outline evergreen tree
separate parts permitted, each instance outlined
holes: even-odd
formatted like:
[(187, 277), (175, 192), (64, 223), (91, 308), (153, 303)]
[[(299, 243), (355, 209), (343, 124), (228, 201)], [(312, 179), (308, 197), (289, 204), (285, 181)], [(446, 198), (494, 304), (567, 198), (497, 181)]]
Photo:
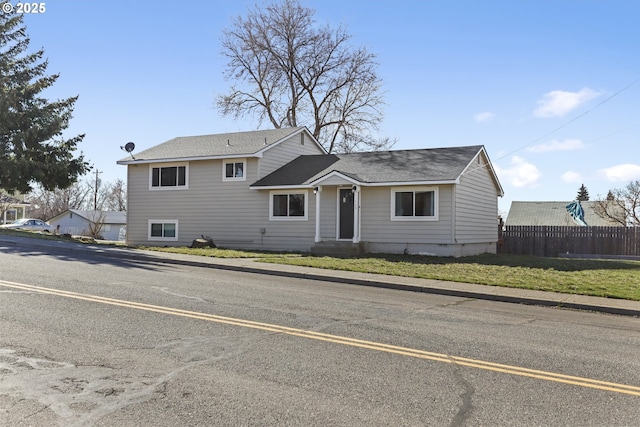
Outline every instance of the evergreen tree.
[[(18, 191), (28, 193), (36, 182), (49, 190), (68, 187), (90, 169), (82, 154), (74, 158), (74, 152), (85, 135), (68, 138), (63, 137), (63, 132), (68, 126), (77, 97), (50, 102), (39, 94), (54, 84), (60, 75), (45, 75), (48, 61), (43, 59), (44, 49), (33, 53), (26, 53), (30, 41), (27, 37), (22, 15), (7, 13), (0, 13), (0, 188), (12, 193)], [(6, 3), (0, 0), (0, 7)]]
[(589, 201), (590, 198), (589, 193), (587, 189), (584, 184), (582, 184), (578, 191), (576, 199), (578, 201)]

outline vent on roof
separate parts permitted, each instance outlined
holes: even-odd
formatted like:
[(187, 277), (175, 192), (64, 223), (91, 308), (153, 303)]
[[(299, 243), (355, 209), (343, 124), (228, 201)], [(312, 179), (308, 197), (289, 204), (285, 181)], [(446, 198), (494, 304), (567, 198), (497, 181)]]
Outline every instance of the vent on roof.
[(265, 136), (264, 140), (264, 144), (266, 147), (267, 143), (267, 139)]
[(230, 147), (231, 146), (230, 141), (231, 140), (227, 140), (227, 147)]

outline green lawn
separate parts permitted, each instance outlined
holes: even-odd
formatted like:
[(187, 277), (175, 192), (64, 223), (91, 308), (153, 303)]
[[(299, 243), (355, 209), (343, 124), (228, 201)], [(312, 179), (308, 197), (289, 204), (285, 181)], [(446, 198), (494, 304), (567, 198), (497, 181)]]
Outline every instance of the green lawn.
[(487, 254), (478, 256), (457, 258), (448, 258), (402, 255), (372, 255), (348, 258), (319, 257), (301, 254), (285, 254), (217, 249), (164, 248), (144, 248), (171, 252), (214, 257), (255, 258), (262, 262), (314, 267), (328, 269), (373, 273), (471, 283), (606, 297), (623, 299), (640, 300), (640, 261), (584, 259), (548, 258), (530, 256), (498, 255)]
[[(640, 261), (584, 259), (546, 258), (541, 257), (487, 254), (478, 256), (458, 258), (448, 258), (402, 255), (372, 255), (350, 258), (317, 257), (304, 254), (284, 254), (268, 252), (243, 251), (224, 249), (194, 249), (183, 247), (176, 248), (140, 247), (144, 249), (202, 256), (225, 258), (254, 258), (262, 262), (306, 266), (329, 269), (363, 272), (500, 286), (607, 297), (640, 301)], [(29, 233), (4, 230), (0, 233), (25, 235), (42, 238), (42, 236)], [(50, 238), (60, 238), (55, 236), (46, 236)]]

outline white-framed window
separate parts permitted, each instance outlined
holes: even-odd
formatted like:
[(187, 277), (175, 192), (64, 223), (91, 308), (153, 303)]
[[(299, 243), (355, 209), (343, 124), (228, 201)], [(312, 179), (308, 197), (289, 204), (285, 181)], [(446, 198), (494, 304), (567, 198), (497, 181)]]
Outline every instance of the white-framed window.
[(246, 181), (246, 159), (233, 159), (229, 160), (223, 161), (223, 181)]
[(148, 220), (148, 240), (163, 241), (178, 241), (178, 220)]
[(149, 172), (149, 188), (153, 190), (165, 190), (184, 189), (188, 188), (188, 177), (189, 169), (187, 163), (177, 163), (175, 164), (150, 165)]
[(269, 220), (308, 220), (308, 190), (293, 190), (291, 191), (271, 191), (269, 208), (270, 214)]
[(391, 221), (434, 221), (438, 220), (438, 187), (397, 187), (391, 189)]

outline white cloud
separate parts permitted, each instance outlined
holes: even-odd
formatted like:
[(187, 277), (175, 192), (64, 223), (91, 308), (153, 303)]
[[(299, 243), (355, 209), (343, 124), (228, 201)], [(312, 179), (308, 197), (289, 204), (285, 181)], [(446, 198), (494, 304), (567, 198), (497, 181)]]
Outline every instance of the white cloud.
[(534, 111), (534, 115), (540, 118), (561, 117), (588, 101), (602, 94), (589, 88), (584, 88), (577, 92), (572, 92), (557, 90), (546, 93), (541, 99), (537, 101), (538, 106)]
[(613, 182), (626, 182), (635, 180), (640, 179), (640, 165), (632, 164), (621, 164), (614, 166), (599, 170), (599, 174), (605, 177), (608, 181)]
[(552, 141), (534, 146), (528, 149), (528, 151), (538, 153), (554, 151), (569, 151), (581, 149), (585, 147), (584, 143), (578, 139), (568, 139), (563, 141), (553, 140)]
[(475, 121), (479, 123), (486, 122), (490, 120), (495, 117), (495, 114), (490, 112), (481, 112), (483, 113), (479, 113), (474, 116)]
[(503, 180), (516, 187), (534, 187), (542, 175), (536, 166), (527, 162), (524, 158), (517, 156), (513, 156), (510, 166), (504, 169), (501, 168), (496, 165), (496, 171), (501, 181)]
[(566, 171), (561, 177), (562, 180), (567, 183), (581, 183), (583, 180), (581, 174), (578, 173), (574, 171)]

